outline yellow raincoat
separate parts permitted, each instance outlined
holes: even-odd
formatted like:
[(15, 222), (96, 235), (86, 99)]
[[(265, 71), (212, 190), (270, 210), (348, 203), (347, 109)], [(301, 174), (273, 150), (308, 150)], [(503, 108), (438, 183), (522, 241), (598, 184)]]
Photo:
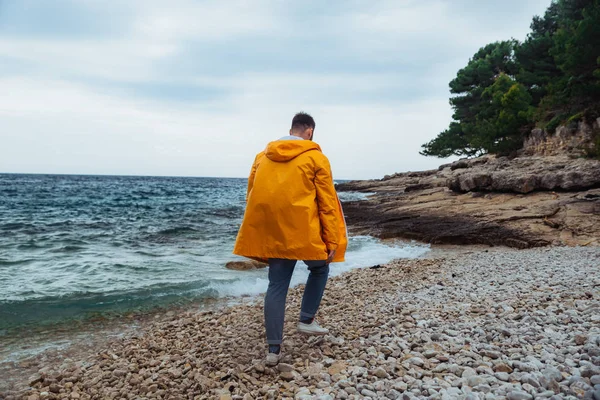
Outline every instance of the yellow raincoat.
[(347, 245), (347, 232), (341, 205), (334, 187), (330, 165), (326, 156), (322, 153), (319, 145), (309, 140), (278, 140), (268, 144), (267, 148), (256, 156), (248, 182), (246, 212), (235, 243), (234, 254), (265, 262), (269, 258), (278, 258), (300, 260), (327, 260), (329, 250), (336, 250), (333, 262), (343, 262)]

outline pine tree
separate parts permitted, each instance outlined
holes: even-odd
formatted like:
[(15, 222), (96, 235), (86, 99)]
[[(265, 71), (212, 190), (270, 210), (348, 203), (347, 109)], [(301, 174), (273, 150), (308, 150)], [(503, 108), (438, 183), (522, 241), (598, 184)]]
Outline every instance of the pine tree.
[(453, 121), (448, 128), (422, 147), (421, 155), (444, 157), (452, 155), (462, 155), (471, 156), (486, 153), (508, 153), (521, 147), (524, 135), (536, 124), (550, 131), (559, 124), (582, 119), (594, 120), (600, 116), (600, 0), (557, 0), (552, 2), (543, 17), (534, 17), (531, 26), (531, 31), (523, 43), (512, 40), (489, 44), (480, 49), (450, 83), (450, 103), (453, 109)]

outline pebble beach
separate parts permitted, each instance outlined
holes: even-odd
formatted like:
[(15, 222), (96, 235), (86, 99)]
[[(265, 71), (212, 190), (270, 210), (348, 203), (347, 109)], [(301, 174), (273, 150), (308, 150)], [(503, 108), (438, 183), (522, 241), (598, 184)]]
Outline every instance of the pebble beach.
[(457, 250), (434, 249), (426, 258), (399, 261), (350, 271), (330, 279), (317, 319), (331, 333), (323, 337), (306, 337), (294, 332), (303, 286), (289, 289), (282, 362), (275, 368), (266, 367), (261, 296), (245, 299), (234, 305), (208, 311), (186, 310), (149, 324), (121, 338), (108, 341), (85, 358), (70, 358), (39, 366), (36, 372), (14, 366), (12, 387), (0, 393), (3, 399), (324, 399), (564, 399), (600, 399), (600, 250), (596, 247), (551, 247), (520, 250), (502, 248), (464, 247)]

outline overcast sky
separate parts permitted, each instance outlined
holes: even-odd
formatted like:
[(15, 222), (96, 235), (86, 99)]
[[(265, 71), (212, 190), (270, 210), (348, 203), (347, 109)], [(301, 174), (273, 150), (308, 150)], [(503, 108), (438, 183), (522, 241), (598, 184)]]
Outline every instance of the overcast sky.
[(551, 0), (444, 0), (342, 1), (220, 0), (216, 1), (94, 0), (0, 0), (0, 172), (247, 177), (253, 157), (270, 141), (287, 134), (293, 113), (301, 110), (311, 113), (316, 121), (315, 138), (331, 161), (335, 179), (377, 178), (395, 172), (435, 168), (446, 160), (419, 156), (420, 145), (436, 136), (451, 120), (448, 83), (482, 45), (498, 40), (525, 38), (533, 15), (542, 14)]

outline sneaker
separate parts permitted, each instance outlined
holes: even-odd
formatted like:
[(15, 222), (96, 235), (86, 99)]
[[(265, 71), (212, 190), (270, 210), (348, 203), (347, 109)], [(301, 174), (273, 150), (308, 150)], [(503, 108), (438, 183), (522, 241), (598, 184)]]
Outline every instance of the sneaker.
[(329, 330), (320, 326), (316, 321), (317, 320), (313, 320), (313, 322), (309, 324), (299, 322), (297, 328), (298, 332), (308, 335), (325, 335), (329, 333)]
[(283, 351), (280, 350), (279, 354), (269, 352), (266, 357), (265, 361), (265, 365), (271, 367), (273, 367), (277, 365), (283, 357)]

